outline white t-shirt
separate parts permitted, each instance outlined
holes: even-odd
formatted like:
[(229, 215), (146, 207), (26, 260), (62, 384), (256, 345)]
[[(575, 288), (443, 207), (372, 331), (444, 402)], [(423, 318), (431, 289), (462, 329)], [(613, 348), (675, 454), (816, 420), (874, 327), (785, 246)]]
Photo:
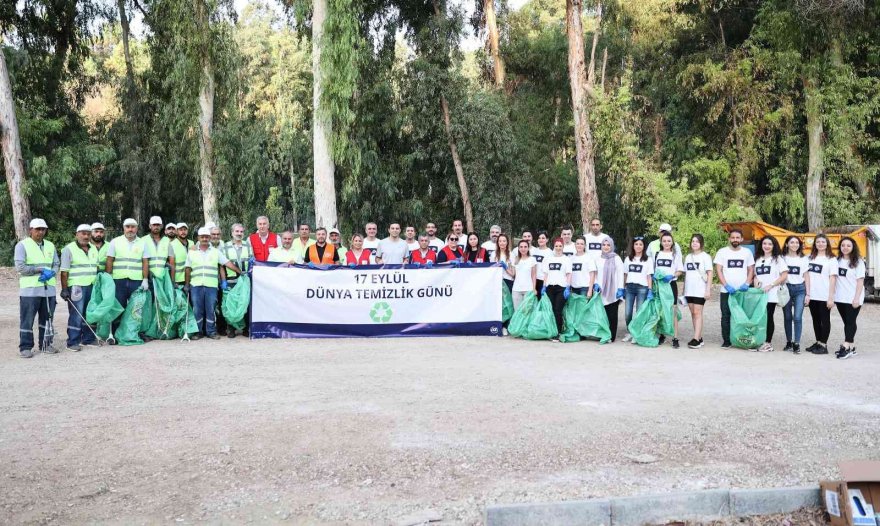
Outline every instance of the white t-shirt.
[(531, 255), (535, 258), (537, 265), (537, 279), (542, 281), (545, 277), (545, 272), (543, 264), (544, 259), (553, 254), (552, 249), (546, 248), (543, 249), (535, 247), (531, 251)]
[(654, 272), (653, 260), (648, 257), (643, 261), (637, 259), (633, 260), (627, 257), (624, 261), (625, 282), (650, 287), (651, 285), (651, 276)]
[(409, 253), (406, 242), (401, 237), (394, 241), (391, 237), (383, 239), (379, 242), (379, 246), (375, 254), (377, 258), (381, 258), (384, 264), (402, 264), (404, 259), (408, 257)]
[(566, 287), (568, 284), (566, 278), (566, 274), (570, 274), (572, 270), (571, 260), (566, 256), (557, 256), (552, 253), (544, 259), (543, 264), (545, 276), (544, 281), (544, 286), (555, 285)]
[(741, 246), (735, 251), (730, 247), (725, 247), (719, 250), (714, 259), (714, 264), (721, 267), (726, 284), (731, 286), (736, 289), (746, 283), (748, 278), (748, 269), (755, 264), (753, 255), (751, 251)]
[[(429, 249), (437, 253), (443, 249), (446, 245), (446, 241), (436, 237), (429, 241)], [(459, 246), (463, 248), (463, 243), (459, 239)]]
[(482, 243), (481, 248), (485, 249), (488, 257), (490, 261), (492, 261), (496, 250), (496, 243), (491, 241), (486, 241)]
[(708, 279), (707, 272), (713, 271), (713, 263), (711, 257), (705, 251), (698, 254), (690, 254), (685, 257), (684, 266), (685, 274), (684, 297), (705, 298)]
[(575, 255), (576, 253), (576, 247), (575, 245), (572, 241), (571, 243), (565, 244), (563, 248), (563, 254), (566, 256), (570, 257)]
[[(755, 262), (755, 275), (762, 288), (767, 286), (777, 281), (783, 272), (787, 272), (788, 268), (783, 257), (773, 258), (762, 257)], [(768, 293), (768, 303), (778, 303), (778, 292), (779, 286), (774, 286)]]
[(572, 267), (571, 286), (574, 288), (582, 288), (590, 286), (590, 273), (597, 271), (596, 262), (593, 256), (585, 252), (583, 255), (574, 255), (570, 257)]
[(364, 237), (362, 248), (369, 251), (373, 256), (375, 256), (381, 240), (377, 238), (373, 240), (368, 239)]
[[(490, 258), (490, 262), (495, 262), (497, 263), (502, 261), (508, 265), (508, 267), (512, 265), (511, 257), (507, 256), (502, 258), (497, 257), (499, 255), (495, 255)], [(502, 275), (503, 279), (514, 281), (514, 277), (509, 274), (506, 270), (502, 270)]]
[(673, 275), (677, 272), (683, 272), (684, 270), (680, 252), (674, 251), (672, 252), (657, 252), (654, 257), (654, 268), (655, 274), (662, 270), (665, 275)]
[(837, 259), (824, 256), (818, 256), (814, 259), (808, 259), (808, 272), (810, 272), (810, 287), (809, 292), (810, 300), (828, 301), (830, 292), (830, 281), (832, 277), (836, 277), (838, 273), (838, 266)]
[[(615, 254), (614, 256), (616, 259), (617, 274), (614, 278), (615, 292), (616, 294), (616, 289), (620, 289), (624, 288), (624, 272), (625, 270), (623, 262), (619, 256)], [(603, 287), (604, 279), (604, 269), (606, 260), (600, 256), (600, 258), (595, 260), (597, 270), (596, 283)], [(605, 295), (605, 291), (603, 289), (603, 302), (606, 306), (618, 300), (608, 301), (604, 299)]]
[(539, 265), (534, 257), (529, 257), (520, 260), (515, 266), (515, 277), (512, 290), (518, 292), (526, 292), (534, 290), (531, 277), (532, 269)]
[(410, 254), (414, 251), (419, 250), (419, 245), (418, 241), (414, 241), (412, 242), (407, 242), (407, 249)]
[(584, 235), (586, 243), (586, 253), (593, 257), (595, 259), (601, 258), (601, 248), (603, 239), (607, 236), (603, 233), (594, 236), (592, 233), (588, 233)]
[(809, 267), (809, 262), (807, 256), (784, 256), (784, 260), (788, 269), (787, 283), (789, 284), (796, 285), (803, 284), (805, 280), (804, 279)]
[[(860, 259), (855, 269), (850, 268), (850, 262), (846, 259), (842, 259), (838, 261), (838, 266), (834, 302), (851, 304), (855, 297), (857, 284), (857, 280), (865, 278), (866, 272), (865, 261)], [(864, 304), (865, 295), (865, 291), (863, 286), (860, 298), (860, 304)]]

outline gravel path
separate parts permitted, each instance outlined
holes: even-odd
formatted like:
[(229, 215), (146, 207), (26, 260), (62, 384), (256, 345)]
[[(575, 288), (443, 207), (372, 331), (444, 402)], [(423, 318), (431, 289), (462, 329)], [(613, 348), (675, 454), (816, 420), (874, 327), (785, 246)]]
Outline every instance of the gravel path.
[[(644, 349), (625, 344), (558, 344), (487, 338), (332, 340), (154, 342), (140, 347), (107, 347), (24, 360), (17, 357), (17, 284), (6, 276), (0, 284), (0, 378), (0, 523), (288, 522), (294, 524), (391, 524), (434, 515), (445, 523), (480, 523), (485, 504), (586, 498), (721, 487), (765, 487), (810, 484), (835, 475), (838, 460), (876, 457), (880, 444), (880, 384), (875, 380), (880, 366), (880, 305), (866, 305), (860, 318), (860, 356), (844, 362), (828, 357), (719, 349), (717, 301), (709, 306), (707, 348), (700, 350)], [(60, 305), (55, 325), (62, 331), (66, 325), (66, 307)], [(835, 314), (832, 342), (840, 342), (841, 326)], [(682, 333), (689, 335), (690, 318), (685, 314)], [(777, 344), (780, 348), (781, 316), (778, 312)]]

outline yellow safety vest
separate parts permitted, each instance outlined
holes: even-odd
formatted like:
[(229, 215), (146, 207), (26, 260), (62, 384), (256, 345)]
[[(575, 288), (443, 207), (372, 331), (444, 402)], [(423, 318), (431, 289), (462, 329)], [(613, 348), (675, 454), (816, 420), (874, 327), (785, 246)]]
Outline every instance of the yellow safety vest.
[[(34, 266), (41, 268), (45, 268), (52, 269), (56, 252), (54, 244), (44, 238), (42, 250), (39, 246), (32, 238), (24, 238), (23, 243), (26, 253), (25, 265)], [(48, 280), (44, 283), (39, 282), (39, 274), (28, 276), (20, 276), (19, 283), (21, 289), (45, 286), (53, 286), (57, 283), (54, 277)]]
[[(160, 277), (166, 273), (166, 263), (168, 259), (168, 253), (170, 241), (169, 238), (163, 235), (157, 247), (150, 234), (141, 238), (141, 242), (143, 243), (145, 252), (148, 248), (153, 251), (149, 258), (149, 269), (152, 276), (156, 277)], [(177, 261), (176, 256), (174, 261)]]
[(96, 248), (98, 257), (98, 263), (100, 270), (104, 270), (106, 265), (107, 254), (109, 250), (110, 243), (105, 241), (101, 248), (99, 249), (92, 243), (90, 243), (91, 246)]
[(143, 279), (142, 265), (143, 255), (143, 243), (138, 238), (130, 249), (128, 241), (124, 235), (116, 238), (111, 241), (114, 246), (114, 262), (112, 274), (112, 279), (127, 279), (139, 281)]
[[(242, 241), (241, 254), (241, 259), (238, 258), (236, 249), (232, 241), (224, 243), (223, 252), (226, 258), (231, 261), (235, 261), (237, 266), (244, 272), (247, 272), (250, 258), (253, 254), (250, 245), (246, 242)], [(227, 269), (227, 279), (230, 280), (237, 278), (238, 273), (230, 269)]]
[(200, 286), (212, 288), (217, 288), (219, 285), (219, 251), (212, 247), (210, 247), (205, 251), (197, 249), (189, 253), (191, 273), (190, 276), (190, 286)]
[(171, 242), (171, 246), (174, 252), (175, 258), (175, 270), (176, 270), (174, 278), (175, 283), (183, 283), (185, 280), (185, 267), (184, 265), (187, 259), (188, 249), (192, 247), (192, 243), (185, 247), (182, 242), (177, 238)]
[(89, 286), (93, 284), (96, 278), (98, 261), (98, 251), (93, 245), (89, 244), (89, 249), (87, 254), (82, 250), (75, 241), (68, 244), (65, 248), (69, 249), (71, 256), (71, 262), (67, 282), (69, 286)]

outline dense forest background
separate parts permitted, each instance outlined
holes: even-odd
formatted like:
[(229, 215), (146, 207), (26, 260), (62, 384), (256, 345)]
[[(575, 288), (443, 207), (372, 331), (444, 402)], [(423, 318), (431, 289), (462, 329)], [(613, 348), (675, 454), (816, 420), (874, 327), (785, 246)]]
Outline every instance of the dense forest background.
[[(465, 218), (461, 188), (466, 185), (475, 229), (484, 234), (494, 222), (511, 232), (573, 223), (579, 233), (586, 219), (583, 181), (579, 181), (578, 123), (586, 125), (599, 210), (607, 230), (620, 240), (670, 221), (682, 235), (702, 230), (713, 247), (722, 243), (718, 221), (759, 218), (794, 230), (880, 221), (876, 189), (880, 157), (880, 2), (852, 0), (584, 0), (532, 0), (514, 9), (503, 0), (476, 0), (474, 5), (418, 0), (323, 0), (235, 5), (229, 0), (10, 0), (0, 3), (0, 41), (17, 122), (24, 180), (21, 189), (32, 216), (48, 220), (51, 238), (69, 240), (76, 224), (98, 220), (115, 230), (128, 215), (144, 221), (152, 214), (198, 226), (214, 216), (225, 227), (238, 220), (251, 228), (257, 214), (269, 215), (277, 231), (300, 222), (337, 222), (346, 235), (370, 220), (420, 225), (433, 220), (444, 230), (453, 218)], [(8, 262), (15, 233), (13, 164), (5, 151), (0, 208), (0, 261)], [(571, 45), (581, 47), (585, 80), (573, 74)], [(462, 43), (475, 38), (484, 44), (471, 51)]]

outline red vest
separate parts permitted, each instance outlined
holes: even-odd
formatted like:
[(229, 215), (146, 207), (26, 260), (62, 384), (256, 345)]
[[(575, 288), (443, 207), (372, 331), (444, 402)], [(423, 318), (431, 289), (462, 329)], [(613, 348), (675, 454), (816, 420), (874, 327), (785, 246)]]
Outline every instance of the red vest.
[(483, 263), (489, 261), (488, 254), (484, 248), (480, 248), (475, 252), (468, 250), (464, 251), (463, 257), (465, 261), (469, 261), (473, 263)]
[(349, 265), (353, 264), (358, 265), (369, 265), (371, 253), (369, 249), (363, 249), (360, 255), (360, 257), (356, 257), (350, 248), (346, 253), (346, 264)]
[(444, 246), (441, 252), (445, 254), (446, 258), (446, 262), (451, 262), (457, 260), (461, 255), (461, 250), (452, 251), (448, 246)]
[(249, 236), (249, 241), (252, 248), (255, 260), (258, 261), (264, 262), (268, 260), (270, 249), (273, 248), (278, 247), (278, 235), (273, 232), (269, 231), (266, 243), (263, 243), (258, 233), (254, 233)]
[(424, 258), (421, 254), (420, 248), (415, 250), (410, 253), (410, 262), (413, 263), (424, 264), (429, 261), (436, 262), (436, 255), (434, 251), (428, 249)]

